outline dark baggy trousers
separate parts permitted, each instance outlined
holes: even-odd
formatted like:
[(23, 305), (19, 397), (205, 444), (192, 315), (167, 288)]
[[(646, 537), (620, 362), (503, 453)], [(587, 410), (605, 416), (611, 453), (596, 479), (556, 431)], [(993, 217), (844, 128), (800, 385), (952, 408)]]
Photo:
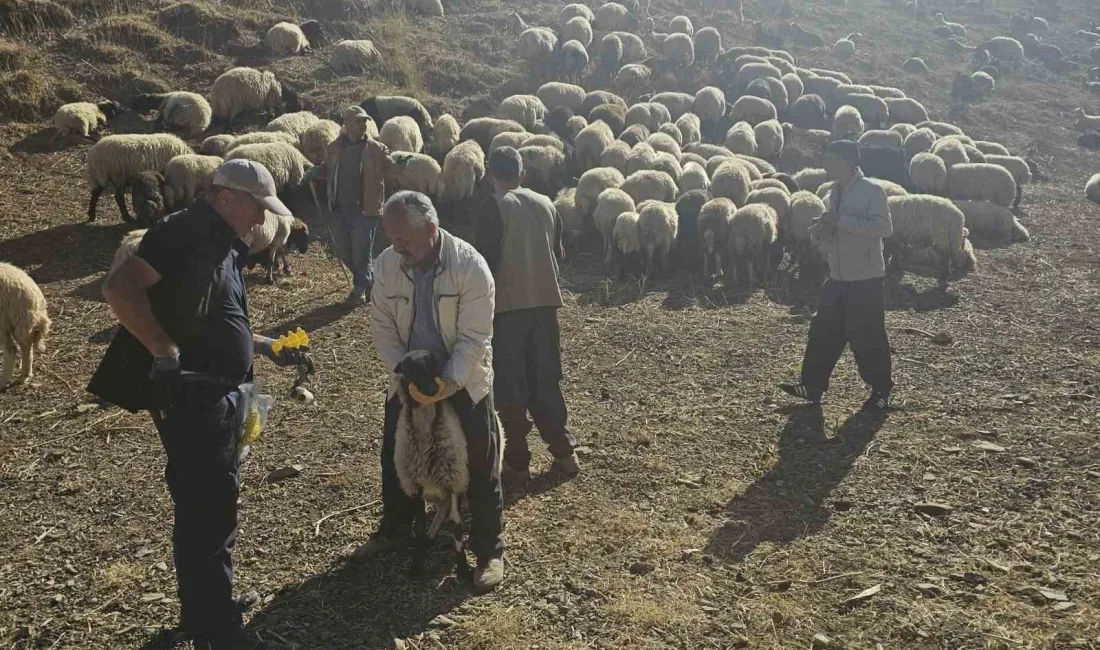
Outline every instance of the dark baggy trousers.
[(219, 638), (241, 625), (241, 616), (233, 599), (233, 575), (232, 552), (237, 536), (237, 503), (240, 481), (237, 440), (241, 422), (238, 411), (240, 392), (205, 386), (181, 386), (178, 395), (178, 405), (167, 412), (164, 418), (154, 413), (154, 421), (167, 456), (165, 477), (175, 508), (173, 535), (174, 558), (181, 606), (181, 626), (184, 632), (199, 640)]
[(877, 391), (889, 392), (894, 386), (891, 376), (891, 352), (885, 324), (884, 285), (882, 277), (859, 281), (838, 281), (828, 278), (823, 286), (817, 311), (812, 320), (802, 370), (802, 382), (806, 387), (824, 392), (828, 387), (831, 374), (846, 345), (851, 347), (860, 375), (864, 382)]
[[(475, 405), (464, 388), (448, 399), (454, 408), (466, 436), (469, 468), (469, 505), (472, 517), (470, 548), (480, 563), (502, 555), (504, 546), (501, 536), (503, 528), (503, 490), (500, 477), (499, 454), (500, 437), (491, 393)], [(424, 511), (423, 499), (409, 497), (403, 491), (396, 471), (395, 456), (395, 444), (397, 424), (401, 408), (400, 398), (395, 396), (386, 402), (381, 459), (383, 508), (381, 532), (388, 535), (399, 535), (409, 532), (415, 514)]]
[(330, 226), (336, 254), (352, 274), (354, 290), (369, 293), (373, 284), (373, 276), (372, 265), (374, 240), (379, 217), (364, 217), (358, 205), (337, 206), (330, 221)]
[(559, 326), (556, 307), (539, 307), (499, 313), (495, 316), (493, 337), (494, 395), (506, 437), (505, 458), (511, 468), (528, 468), (531, 456), (526, 440), (533, 424), (528, 418), (528, 411), (554, 458), (566, 457), (572, 454), (578, 443), (567, 427), (567, 411), (560, 385), (562, 374)]

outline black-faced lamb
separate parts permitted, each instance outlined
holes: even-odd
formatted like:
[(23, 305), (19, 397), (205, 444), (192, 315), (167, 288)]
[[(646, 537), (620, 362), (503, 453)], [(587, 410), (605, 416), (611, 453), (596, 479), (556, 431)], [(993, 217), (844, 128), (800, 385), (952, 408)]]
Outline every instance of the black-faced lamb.
[(697, 226), (699, 247), (698, 251), (702, 264), (702, 271), (704, 280), (709, 280), (723, 269), (723, 262), (727, 256), (727, 251), (729, 223), (737, 208), (731, 200), (721, 197), (710, 200), (703, 205), (699, 212)]
[(308, 249), (309, 235), (308, 226), (298, 218), (286, 217), (265, 211), (265, 220), (263, 224), (255, 226), (241, 239), (249, 246), (249, 255), (245, 266), (263, 265), (267, 282), (274, 283), (274, 271), (280, 259), (284, 275), (290, 275), (290, 267), (287, 257), (287, 249), (304, 254)]
[(88, 212), (88, 222), (96, 220), (96, 207), (99, 197), (106, 187), (115, 187), (115, 197), (122, 217), (126, 222), (132, 219), (125, 207), (125, 191), (129, 183), (143, 171), (162, 172), (169, 161), (175, 156), (192, 153), (190, 147), (177, 136), (169, 134), (128, 134), (107, 136), (95, 144), (88, 152), (86, 169), (91, 190)]
[(56, 137), (68, 137), (72, 135), (78, 135), (87, 139), (91, 139), (107, 126), (109, 120), (122, 111), (121, 107), (117, 102), (107, 101), (97, 104), (86, 102), (79, 102), (62, 105), (56, 112), (53, 119), (53, 123), (56, 131)]
[(967, 254), (965, 219), (963, 212), (949, 200), (931, 195), (910, 195), (887, 198), (893, 227), (893, 234), (884, 241), (884, 253), (891, 273), (897, 275), (904, 272), (905, 259), (910, 251), (930, 246), (938, 252), (942, 261), (938, 276), (940, 290), (946, 290), (951, 267), (963, 272), (972, 272), (977, 265), (972, 250)]

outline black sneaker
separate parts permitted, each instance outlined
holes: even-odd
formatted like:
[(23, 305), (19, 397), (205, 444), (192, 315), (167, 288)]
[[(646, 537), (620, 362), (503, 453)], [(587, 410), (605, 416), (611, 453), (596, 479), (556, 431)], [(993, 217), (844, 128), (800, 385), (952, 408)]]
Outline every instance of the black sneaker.
[(782, 383), (778, 386), (782, 391), (792, 396), (806, 401), (812, 404), (820, 404), (822, 396), (822, 391), (808, 387), (801, 383), (796, 384), (786, 383)]
[(867, 401), (862, 406), (862, 411), (876, 411), (880, 412), (888, 410), (891, 405), (891, 396), (889, 391), (884, 391), (872, 390), (871, 394)]

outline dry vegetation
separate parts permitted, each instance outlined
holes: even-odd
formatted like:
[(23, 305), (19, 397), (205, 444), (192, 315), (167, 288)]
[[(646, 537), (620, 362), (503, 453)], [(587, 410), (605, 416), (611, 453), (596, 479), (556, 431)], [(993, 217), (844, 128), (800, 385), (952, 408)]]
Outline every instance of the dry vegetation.
[[(1075, 147), (1070, 111), (1095, 105), (1075, 75), (1060, 77), (1030, 63), (960, 123), (966, 131), (1036, 158), (1050, 180), (1027, 188), (1021, 218), (1034, 237), (1030, 244), (979, 251), (979, 271), (939, 295), (928, 278), (908, 276), (888, 299), (900, 408), (883, 420), (853, 414), (864, 395), (850, 358), (842, 361), (823, 413), (789, 407), (773, 385), (797, 372), (812, 294), (788, 281), (750, 293), (700, 287), (685, 278), (647, 285), (604, 282), (595, 257), (578, 255), (564, 271), (565, 390), (586, 466), (579, 480), (559, 484), (546, 474), (507, 496), (508, 581), (497, 593), (476, 599), (451, 578), (441, 545), (427, 579), (409, 582), (403, 557), (354, 566), (343, 559), (373, 528), (379, 512), (378, 442), (386, 376), (371, 348), (365, 310), (350, 314), (333, 307), (347, 289), (338, 264), (315, 247), (278, 288), (255, 283), (249, 291), (256, 330), (310, 329), (318, 354), (317, 405), (305, 409), (281, 400), (264, 439), (245, 468), (237, 583), (264, 596), (249, 629), (284, 648), (386, 648), (403, 638), (413, 648), (807, 648), (818, 633), (847, 648), (1100, 648), (1100, 453), (1097, 399), (1100, 364), (1100, 214), (1080, 196), (1086, 177), (1100, 168), (1096, 155)], [(111, 333), (112, 321), (97, 284), (124, 229), (109, 217), (84, 225), (83, 146), (52, 145), (43, 127), (59, 102), (174, 88), (205, 91), (215, 76), (235, 63), (269, 66), (301, 89), (307, 107), (324, 114), (371, 94), (395, 90), (422, 98), (434, 113), (483, 114), (509, 93), (534, 87), (511, 57), (513, 38), (504, 29), (512, 4), (494, 0), (451, 0), (446, 21), (428, 21), (357, 0), (251, 0), (157, 4), (126, 0), (0, 0), (0, 256), (28, 270), (46, 292), (55, 326), (34, 385), (0, 394), (0, 646), (7, 648), (160, 648), (177, 612), (170, 542), (171, 513), (157, 437), (147, 418), (93, 405), (82, 390)], [(832, 40), (855, 29), (866, 37), (856, 57), (840, 65), (827, 50), (795, 51), (799, 61), (843, 69), (862, 81), (899, 85), (942, 118), (951, 79), (958, 66), (930, 36), (932, 20), (903, 16), (897, 5), (877, 0), (848, 0), (847, 7), (795, 0), (799, 20)], [(268, 62), (258, 44), (273, 21), (321, 18), (338, 36), (374, 38), (385, 61), (371, 76), (338, 78), (324, 66), (324, 54)], [(1098, 15), (1090, 0), (1036, 3), (1053, 22), (1049, 40), (1078, 55), (1086, 47), (1072, 33)], [(747, 43), (750, 31), (712, 2), (654, 0), (654, 14), (689, 13), (697, 26), (716, 24), (728, 42)], [(1019, 0), (989, 0), (986, 14), (951, 13), (978, 37), (1001, 33)], [(519, 7), (532, 24), (552, 24), (563, 1), (527, 0)], [(911, 54), (925, 55), (935, 74), (912, 78), (897, 67)], [(292, 380), (264, 361), (258, 370), (280, 394)], [(268, 485), (268, 470), (302, 464), (301, 476)], [(942, 347), (904, 328), (949, 333), (953, 342)], [(949, 505), (950, 514), (930, 517), (914, 507), (919, 501)], [(766, 16), (766, 3), (746, 0), (748, 18)], [(846, 601), (874, 585), (882, 589), (864, 600)]]

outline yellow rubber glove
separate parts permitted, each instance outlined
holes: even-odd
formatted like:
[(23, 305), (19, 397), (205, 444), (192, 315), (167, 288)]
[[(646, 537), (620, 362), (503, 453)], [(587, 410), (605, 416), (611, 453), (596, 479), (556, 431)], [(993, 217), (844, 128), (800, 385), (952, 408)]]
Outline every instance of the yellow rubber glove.
[(439, 390), (432, 396), (427, 396), (420, 392), (416, 385), (410, 382), (408, 386), (408, 391), (411, 397), (419, 404), (423, 406), (431, 405), (448, 398), (450, 394), (448, 383), (438, 376), (436, 382)]

